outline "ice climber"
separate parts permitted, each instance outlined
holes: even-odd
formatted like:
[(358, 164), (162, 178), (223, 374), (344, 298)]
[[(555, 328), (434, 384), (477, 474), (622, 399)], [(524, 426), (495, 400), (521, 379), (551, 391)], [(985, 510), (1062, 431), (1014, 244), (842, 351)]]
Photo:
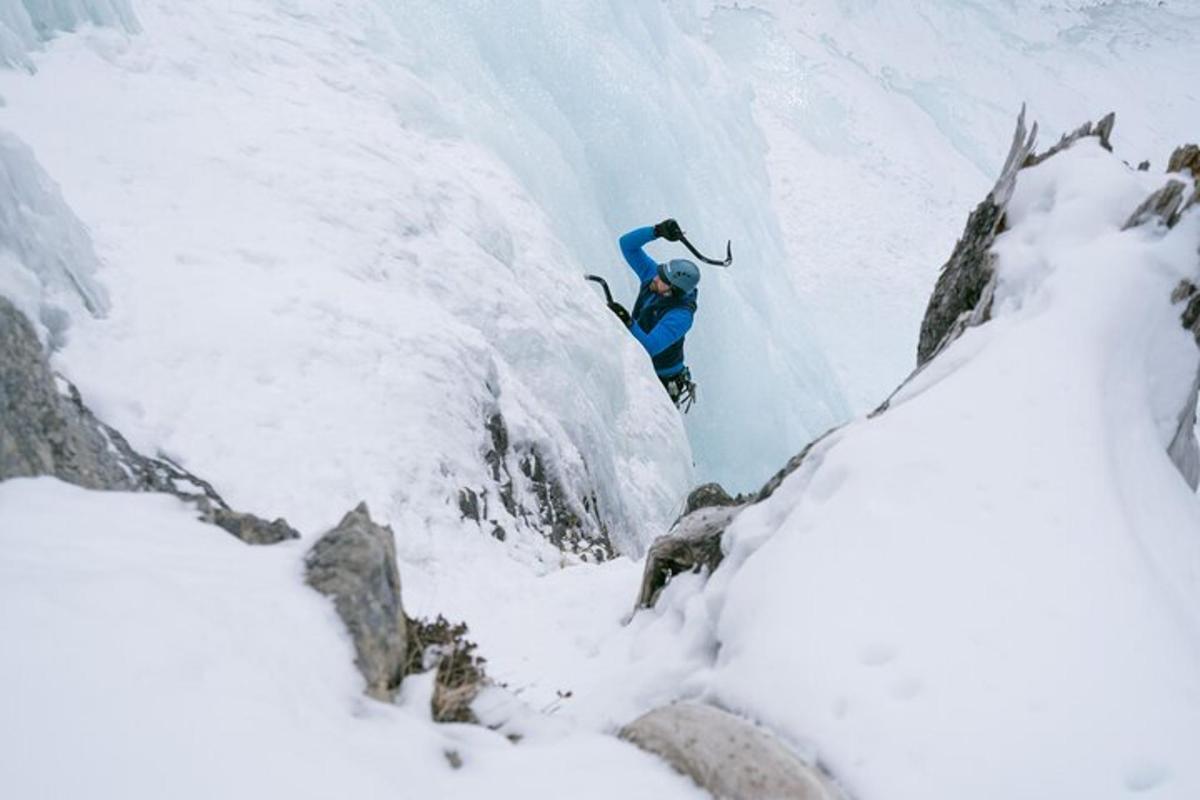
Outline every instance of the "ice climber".
[(664, 263), (656, 263), (642, 247), (657, 238), (678, 242), (684, 234), (675, 219), (668, 219), (655, 225), (635, 229), (623, 235), (619, 241), (622, 254), (640, 280), (640, 289), (631, 312), (622, 318), (633, 335), (649, 353), (657, 375), (674, 403), (687, 410), (693, 401), (695, 388), (684, 360), (684, 342), (696, 313), (700, 271), (696, 264), (686, 259), (673, 259)]

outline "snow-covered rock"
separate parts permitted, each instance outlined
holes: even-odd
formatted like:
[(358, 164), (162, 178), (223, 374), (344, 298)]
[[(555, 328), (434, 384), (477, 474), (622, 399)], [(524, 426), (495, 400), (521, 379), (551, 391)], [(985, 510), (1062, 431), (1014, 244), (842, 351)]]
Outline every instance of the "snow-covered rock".
[(697, 509), (683, 517), (669, 533), (657, 539), (647, 553), (642, 582), (636, 604), (639, 608), (653, 606), (662, 590), (673, 577), (684, 572), (702, 572), (706, 577), (719, 566), (723, 558), (722, 537), (731, 520), (742, 510), (738, 505), (717, 505)]

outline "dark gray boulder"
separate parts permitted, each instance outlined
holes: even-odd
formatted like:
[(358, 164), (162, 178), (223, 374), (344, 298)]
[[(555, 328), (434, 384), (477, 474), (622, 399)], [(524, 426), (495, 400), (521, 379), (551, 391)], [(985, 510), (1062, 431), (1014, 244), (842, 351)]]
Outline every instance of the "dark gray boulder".
[(305, 581), (318, 591), (331, 598), (354, 643), (356, 655), (355, 662), (366, 683), (366, 693), (377, 700), (389, 701), (403, 678), (408, 654), (407, 619), (403, 611), (392, 529), (373, 523), (365, 502), (358, 507), (347, 513), (338, 525), (320, 538), (305, 557)]
[(845, 792), (818, 766), (804, 761), (768, 731), (721, 709), (693, 702), (681, 702), (649, 712), (623, 728), (619, 734), (621, 738), (661, 758), (714, 797), (726, 800), (846, 800)]

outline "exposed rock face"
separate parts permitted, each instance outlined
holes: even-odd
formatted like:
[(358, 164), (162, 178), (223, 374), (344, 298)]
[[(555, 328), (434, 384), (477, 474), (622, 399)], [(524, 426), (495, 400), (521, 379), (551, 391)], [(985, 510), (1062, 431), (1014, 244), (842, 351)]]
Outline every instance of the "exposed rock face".
[(1111, 134), (1115, 123), (1115, 113), (1111, 112), (1095, 123), (1086, 122), (1074, 131), (1061, 137), (1059, 142), (1042, 154), (1030, 155), (1022, 162), (1021, 167), (1030, 167), (1038, 164), (1064, 150), (1079, 140), (1088, 137), (1097, 137), (1101, 146), (1112, 153), (1110, 141)]
[(78, 404), (64, 400), (60, 395), (40, 342), (27, 318), (6, 298), (0, 296), (0, 480), (25, 476), (53, 475), (69, 482), (93, 489), (135, 489), (135, 476), (124, 469), (103, 429), (93, 424), (89, 414)]
[(220, 527), (248, 544), (262, 545), (279, 543), (286, 540), (299, 538), (299, 533), (282, 518), (277, 518), (273, 521), (268, 521), (251, 514), (234, 511), (224, 507), (201, 503), (202, 519)]
[(692, 491), (687, 498), (683, 517), (701, 508), (729, 506), (737, 505), (746, 501), (740, 495), (736, 498), (732, 497), (720, 484), (714, 482), (701, 485)]
[(1037, 131), (1037, 125), (1026, 135), (1024, 112), (1022, 108), (1009, 152), (1000, 176), (992, 190), (970, 215), (964, 232), (947, 262), (943, 266), (923, 319), (918, 344), (918, 367), (925, 364), (969, 327), (986, 321), (990, 318), (992, 297), (994, 290), (994, 257), (990, 250), (995, 238), (1003, 229), (1004, 210), (1015, 186), (1016, 173), (1031, 159)]
[(1187, 186), (1182, 181), (1172, 180), (1149, 196), (1133, 213), (1123, 226), (1123, 229), (1133, 228), (1157, 219), (1169, 228), (1175, 225), (1185, 207), (1184, 199)]
[(659, 756), (714, 797), (732, 800), (763, 800), (767, 798), (786, 798), (790, 800), (845, 800), (846, 796), (836, 784), (817, 767), (806, 763), (768, 732), (732, 714), (710, 706), (687, 702), (655, 709), (620, 730), (620, 737)]
[(198, 504), (202, 519), (214, 523), (250, 544), (270, 543), (299, 536), (282, 518), (270, 523), (253, 515), (232, 511), (211, 485), (164, 458), (150, 458), (137, 453), (120, 433), (96, 418), (84, 403), (75, 385), (52, 373), (44, 352), (28, 319), (7, 299), (0, 296), (0, 479), (49, 475), (90, 489), (164, 492)]
[(373, 522), (364, 502), (347, 514), (338, 525), (319, 539), (306, 556), (306, 582), (318, 591), (332, 598), (338, 613), (351, 635), (356, 651), (356, 663), (366, 682), (366, 693), (377, 700), (389, 701), (404, 675), (408, 652), (407, 621), (402, 608), (399, 577), (392, 531)]
[(1195, 144), (1188, 144), (1179, 147), (1172, 154), (1168, 161), (1167, 172), (1181, 172), (1188, 169), (1194, 178), (1200, 178), (1200, 147)]
[(1067, 135), (1047, 151), (1037, 155), (1033, 151), (1036, 142), (1037, 124), (1026, 134), (1023, 107), (1009, 152), (997, 182), (989, 194), (970, 215), (963, 235), (940, 274), (923, 319), (918, 345), (917, 362), (919, 369), (970, 327), (990, 320), (995, 287), (994, 256), (991, 249), (996, 237), (1005, 227), (1004, 211), (1015, 187), (1017, 173), (1023, 168), (1037, 165), (1086, 137), (1097, 137), (1102, 147), (1111, 151), (1109, 140), (1116, 117), (1111, 112), (1095, 124), (1089, 122)]
[(721, 543), (724, 532), (734, 517), (742, 510), (742, 506), (715, 506), (696, 510), (682, 518), (671, 532), (655, 541), (648, 553), (636, 607), (652, 607), (663, 589), (672, 577), (683, 572), (706, 570), (710, 574), (719, 566), (724, 556)]
[(578, 555), (585, 561), (600, 561), (615, 557), (615, 550), (593, 494), (576, 499), (554, 470), (550, 461), (533, 442), (512, 442), (507, 425), (499, 411), (493, 411), (485, 422), (489, 442), (483, 457), (490, 472), (491, 486), (465, 487), (458, 492), (458, 507), (463, 518), (475, 520), (497, 539), (506, 540), (508, 533), (505, 524), (524, 526), (539, 532), (560, 550)]

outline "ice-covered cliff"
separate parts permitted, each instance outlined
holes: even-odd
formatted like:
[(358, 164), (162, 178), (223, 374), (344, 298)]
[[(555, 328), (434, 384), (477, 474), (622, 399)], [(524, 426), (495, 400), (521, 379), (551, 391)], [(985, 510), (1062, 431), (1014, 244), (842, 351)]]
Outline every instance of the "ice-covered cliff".
[[(1117, 155), (1162, 157), (1195, 126), (1197, 11), (1181, 3), (852, 3), (388, 2), (384, 0), (20, 1), (0, 6), (0, 211), (0, 291), (28, 315), (93, 412), (146, 454), (166, 456), (211, 481), (236, 508), (287, 517), (304, 538), (250, 551), (170, 497), (92, 492), (44, 477), (0, 483), (0, 640), (19, 643), (0, 670), (15, 699), (0, 728), (0, 794), (216, 795), (697, 796), (693, 785), (609, 735), (651, 708), (682, 698), (724, 705), (826, 765), (859, 797), (1195, 795), (1198, 727), (1195, 500), (1175, 465), (1195, 456), (1183, 424), (1195, 395), (1197, 348), (1179, 318), (1195, 294), (1196, 210), (1171, 227), (1123, 224), (1164, 176), (1133, 171), (1090, 141), (1021, 173), (1001, 237), (986, 322), (953, 341), (876, 418), (854, 421), (789, 463), (802, 467), (736, 518), (715, 574), (678, 574), (651, 609), (629, 615), (642, 567), (632, 559), (667, 527), (699, 477), (753, 489), (827, 428), (876, 403), (911, 369), (921, 312), (966, 214), (999, 171), (1012, 112), (1027, 98), (1046, 139), (1105, 108), (1118, 110)], [(363, 499), (394, 532), (406, 613), (466, 620), (496, 682), (472, 707), (485, 726), (432, 724), (432, 675), (406, 677), (394, 704), (367, 700), (334, 609), (301, 585), (302, 559), (313, 539)], [(683, 420), (664, 397), (644, 354), (604, 309), (581, 273), (605, 274), (628, 300), (634, 288), (614, 243), (620, 232), (671, 215), (706, 249), (734, 240), (734, 268), (705, 270), (698, 324), (687, 342), (701, 403)]]

